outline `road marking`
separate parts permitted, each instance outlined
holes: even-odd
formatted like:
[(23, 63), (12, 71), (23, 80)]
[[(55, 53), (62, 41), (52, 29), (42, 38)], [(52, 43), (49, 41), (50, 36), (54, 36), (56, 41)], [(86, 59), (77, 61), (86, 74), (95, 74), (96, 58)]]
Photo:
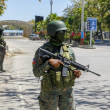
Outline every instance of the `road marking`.
[[(18, 94), (21, 100), (21, 109), (23, 110), (24, 109), (23, 106), (25, 103), (24, 104), (24, 99), (22, 95), (20, 94)], [(19, 86), (19, 92), (23, 91), (22, 90), (21, 87), (21, 83), (19, 79), (19, 70), (17, 73), (18, 84)]]

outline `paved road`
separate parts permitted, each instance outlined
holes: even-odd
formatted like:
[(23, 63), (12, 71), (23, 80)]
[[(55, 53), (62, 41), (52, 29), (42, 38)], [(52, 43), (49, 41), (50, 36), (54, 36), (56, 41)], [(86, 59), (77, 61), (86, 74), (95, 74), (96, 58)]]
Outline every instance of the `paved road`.
[(85, 65), (90, 64), (90, 69), (94, 71), (95, 72), (99, 72), (97, 73), (101, 74), (101, 77), (99, 77), (91, 73), (82, 73), (82, 75), (78, 80), (77, 78), (76, 83), (74, 87), (76, 102), (77, 106), (77, 110), (110, 110), (110, 50), (110, 46), (96, 46), (95, 45), (96, 49), (86, 49), (74, 48), (74, 52), (76, 53), (77, 61)]
[[(40, 82), (38, 82), (37, 78), (35, 78), (32, 72), (32, 60), (34, 56), (34, 53), (38, 47), (42, 44), (42, 41), (37, 42), (31, 41), (27, 39), (6, 39), (6, 41), (10, 51), (15, 53), (17, 55), (13, 57), (12, 57), (9, 62), (11, 63), (7, 66), (6, 64), (6, 66), (11, 75), (13, 79), (9, 81), (9, 82), (5, 84), (1, 84), (0, 97), (1, 97), (0, 104), (0, 110), (39, 110), (38, 102), (37, 98), (40, 92)], [(6, 59), (5, 61), (7, 62)]]
[[(8, 46), (9, 44), (9, 49), (10, 51), (15, 53), (17, 55), (8, 60), (9, 65), (5, 65), (5, 68), (8, 69), (13, 79), (9, 81), (9, 82), (5, 84), (1, 84), (0, 97), (1, 97), (0, 104), (0, 109), (3, 110), (39, 110), (38, 102), (37, 97), (39, 95), (40, 91), (40, 82), (38, 82), (37, 78), (35, 78), (32, 72), (32, 66), (31, 64), (34, 53), (38, 47), (44, 43), (43, 41), (31, 41), (27, 39), (6, 39), (7, 43)], [(101, 74), (101, 78), (91, 73), (83, 73), (82, 71), (82, 76), (78, 79), (76, 79), (76, 83), (74, 87), (73, 86), (75, 95), (77, 110), (110, 110), (110, 79), (109, 81), (110, 75), (110, 64), (109, 66), (110, 60), (110, 46), (96, 46), (95, 45), (96, 49), (85, 49), (74, 47), (72, 47), (76, 55), (76, 61), (85, 65), (90, 64), (90, 69)], [(7, 62), (5, 59), (5, 63)]]

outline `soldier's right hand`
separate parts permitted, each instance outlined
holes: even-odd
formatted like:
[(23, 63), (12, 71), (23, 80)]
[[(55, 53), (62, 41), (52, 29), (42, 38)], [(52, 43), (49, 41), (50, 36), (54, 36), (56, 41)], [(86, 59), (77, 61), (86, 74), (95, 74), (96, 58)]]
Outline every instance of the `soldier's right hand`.
[(50, 65), (54, 66), (56, 68), (60, 66), (60, 64), (64, 65), (62, 62), (56, 59), (50, 59), (48, 60), (50, 64)]

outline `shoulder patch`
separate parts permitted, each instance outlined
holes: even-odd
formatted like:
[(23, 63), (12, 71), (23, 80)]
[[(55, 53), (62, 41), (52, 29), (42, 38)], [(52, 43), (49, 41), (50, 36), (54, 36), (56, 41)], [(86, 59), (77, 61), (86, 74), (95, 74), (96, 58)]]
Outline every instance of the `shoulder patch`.
[(32, 64), (35, 64), (35, 59), (33, 59)]

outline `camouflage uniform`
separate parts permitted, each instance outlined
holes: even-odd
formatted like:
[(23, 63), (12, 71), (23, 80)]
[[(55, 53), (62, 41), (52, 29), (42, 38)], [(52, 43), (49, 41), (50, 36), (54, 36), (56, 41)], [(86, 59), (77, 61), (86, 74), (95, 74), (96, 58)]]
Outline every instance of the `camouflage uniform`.
[(3, 63), (5, 54), (5, 50), (6, 42), (4, 41), (4, 37), (2, 35), (2, 31), (4, 31), (0, 29), (0, 72), (4, 72), (6, 70), (3, 70)]
[[(75, 106), (74, 95), (72, 87), (58, 89), (57, 90), (55, 85), (52, 85), (52, 90), (48, 91), (43, 90), (43, 83), (41, 80), (41, 90), (39, 98), (38, 96), (39, 100), (40, 110), (57, 110), (57, 105), (59, 108), (59, 110), (75, 110)], [(49, 74), (44, 71), (48, 71), (49, 69), (50, 67), (51, 69), (51, 65), (48, 64), (48, 61), (43, 62), (43, 59), (39, 58), (38, 54), (39, 50), (40, 49), (38, 49), (35, 54), (33, 61), (33, 72), (36, 78), (37, 77), (43, 76), (43, 74)], [(75, 61), (75, 57), (74, 53), (72, 49), (68, 48), (69, 53), (71, 60)], [(41, 48), (46, 49), (45, 46), (46, 45), (47, 45), (54, 48), (54, 46), (52, 46), (49, 42), (47, 43), (42, 46), (41, 47)], [(60, 51), (57, 51), (57, 53), (63, 54), (63, 52), (60, 48)]]
[[(75, 104), (74, 95), (73, 91), (72, 86), (74, 86), (75, 78), (76, 78), (74, 72), (74, 67), (70, 65), (69, 66), (67, 73), (67, 76), (62, 76), (62, 72), (63, 66), (61, 63), (56, 69), (55, 67), (51, 65), (49, 60), (58, 60), (53, 57), (54, 58), (46, 59), (44, 56), (43, 58), (44, 54), (40, 53), (42, 56), (43, 57), (39, 56), (39, 49), (37, 49), (33, 61), (33, 72), (36, 78), (37, 77), (43, 76), (43, 78), (41, 81), (41, 90), (40, 94), (38, 98), (39, 100), (40, 110), (57, 110), (57, 107), (59, 107), (59, 110), (75, 110)], [(67, 29), (67, 28), (64, 22), (59, 20), (54, 20), (56, 21), (51, 21), (47, 26), (47, 35), (50, 36), (50, 41), (46, 43), (42, 46), (39, 48), (42, 48), (51, 52), (55, 54), (59, 54), (59, 53), (64, 57), (71, 60), (75, 61), (75, 56), (73, 50), (69, 48), (69, 46), (63, 44), (65, 37), (65, 33)]]

